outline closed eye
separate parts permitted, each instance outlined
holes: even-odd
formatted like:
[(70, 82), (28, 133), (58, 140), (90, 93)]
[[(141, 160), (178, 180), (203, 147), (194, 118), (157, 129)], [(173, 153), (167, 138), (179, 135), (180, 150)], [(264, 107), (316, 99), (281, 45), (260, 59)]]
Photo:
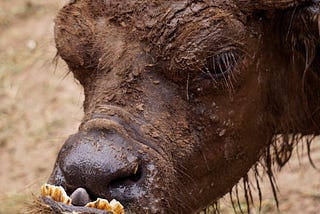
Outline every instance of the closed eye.
[(212, 56), (208, 57), (206, 60), (206, 64), (204, 70), (203, 68), (203, 73), (208, 77), (214, 78), (217, 79), (223, 77), (225, 78), (227, 76), (232, 72), (234, 71), (237, 66), (240, 62), (242, 57), (242, 53), (232, 50), (231, 50)]

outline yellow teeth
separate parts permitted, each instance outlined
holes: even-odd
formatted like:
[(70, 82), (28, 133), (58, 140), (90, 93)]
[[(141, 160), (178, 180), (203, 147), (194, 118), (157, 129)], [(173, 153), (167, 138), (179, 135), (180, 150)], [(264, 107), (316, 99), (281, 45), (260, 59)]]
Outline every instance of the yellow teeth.
[(44, 184), (41, 188), (41, 195), (44, 197), (48, 196), (50, 197), (54, 200), (58, 202), (60, 202), (64, 203), (68, 205), (71, 205), (71, 199), (66, 193), (63, 187), (59, 186), (55, 186), (47, 184)]
[(94, 208), (102, 210), (111, 211), (112, 209), (112, 208), (107, 200), (105, 200), (98, 198), (95, 202), (91, 202), (86, 205), (86, 207)]
[[(68, 205), (71, 205), (72, 199), (68, 196), (63, 187), (59, 186), (56, 186), (48, 184), (44, 184), (41, 188), (41, 196), (44, 197), (51, 197), (54, 201), (59, 202), (61, 202)], [(92, 202), (86, 204), (86, 207), (99, 209), (112, 212), (114, 214), (124, 214), (124, 207), (121, 205), (122, 204), (114, 199), (109, 203), (108, 200), (99, 198), (96, 201)]]
[(115, 214), (124, 214), (124, 209), (122, 205), (117, 201), (114, 198), (109, 204), (108, 200), (104, 199), (102, 199), (98, 198), (96, 201), (88, 203), (86, 206), (87, 207), (94, 208), (107, 211), (110, 211)]
[(122, 204), (114, 199), (110, 202), (110, 204), (112, 208), (112, 212), (114, 212), (116, 214), (124, 214), (124, 207), (121, 205)]

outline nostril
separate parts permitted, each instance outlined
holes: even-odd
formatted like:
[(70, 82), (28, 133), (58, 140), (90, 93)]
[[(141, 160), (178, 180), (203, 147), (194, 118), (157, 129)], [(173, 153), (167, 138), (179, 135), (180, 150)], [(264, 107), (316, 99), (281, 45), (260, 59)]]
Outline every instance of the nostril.
[(111, 188), (115, 188), (120, 186), (124, 186), (132, 184), (139, 182), (142, 178), (143, 174), (142, 168), (139, 166), (138, 165), (130, 175), (124, 177), (120, 177), (112, 180), (111, 181), (109, 184), (110, 189)]

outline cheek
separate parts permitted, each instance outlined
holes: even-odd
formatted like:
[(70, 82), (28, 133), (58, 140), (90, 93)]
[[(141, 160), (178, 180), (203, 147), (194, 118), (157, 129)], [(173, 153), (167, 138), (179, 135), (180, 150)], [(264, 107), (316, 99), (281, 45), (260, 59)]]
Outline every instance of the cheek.
[(192, 134), (192, 130), (190, 125), (188, 111), (189, 113), (188, 104), (184, 100), (177, 96), (172, 96), (173, 92), (170, 96), (165, 96), (161, 93), (162, 94), (158, 94), (156, 98), (154, 97), (152, 100), (148, 99), (144, 106), (143, 116), (145, 120), (147, 125), (145, 130), (149, 131), (151, 126), (153, 129), (152, 136), (156, 138), (165, 138), (170, 141), (163, 141), (162, 144), (165, 142), (175, 142), (172, 144), (168, 147), (172, 147), (172, 145), (181, 146), (181, 141), (188, 142), (194, 142), (195, 140)]
[(233, 104), (232, 106), (232, 101), (224, 97), (219, 98), (218, 96), (214, 98), (210, 96), (200, 98), (195, 100), (197, 101), (192, 105), (192, 110), (189, 114), (190, 121), (193, 125), (196, 130), (201, 133), (201, 136), (205, 139), (213, 139), (224, 136), (230, 132), (233, 128), (234, 121), (235, 115), (235, 110)]
[(241, 140), (242, 136), (246, 136), (245, 138), (249, 137), (251, 133), (262, 131), (264, 126), (262, 117), (263, 113), (263, 107), (259, 98), (257, 90), (256, 92), (247, 94), (247, 96), (243, 95), (242, 91), (228, 96), (216, 95), (214, 98), (212, 95), (200, 98), (199, 97), (193, 105), (192, 112), (190, 112), (189, 116), (194, 127), (199, 132), (202, 139), (201, 141), (207, 141), (224, 142), (237, 141)]
[[(192, 147), (199, 144), (199, 141), (196, 130), (193, 124), (194, 120), (198, 120), (198, 116), (192, 113), (193, 109), (192, 103), (186, 99), (185, 88), (182, 89), (177, 85), (160, 76), (156, 76), (155, 74), (150, 78), (144, 78), (146, 79), (141, 86), (144, 92), (139, 102), (143, 102), (143, 111), (139, 112), (145, 122), (145, 126), (141, 127), (147, 135), (151, 136), (153, 140), (157, 141), (157, 144), (162, 145), (166, 151), (174, 157), (181, 157), (192, 152)], [(146, 80), (152, 79), (151, 83)]]

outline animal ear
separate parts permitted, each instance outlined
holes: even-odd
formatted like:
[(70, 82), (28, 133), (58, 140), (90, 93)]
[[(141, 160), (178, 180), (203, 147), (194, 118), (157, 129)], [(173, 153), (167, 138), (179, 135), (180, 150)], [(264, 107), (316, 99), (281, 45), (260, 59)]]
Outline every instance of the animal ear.
[[(95, 41), (94, 38), (96, 35), (92, 32), (94, 32), (95, 21), (90, 15), (91, 13), (90, 8), (86, 1), (70, 1), (70, 3), (64, 6), (58, 13), (55, 19), (54, 34), (57, 51), (57, 56), (61, 57), (68, 65), (71, 71), (78, 71), (82, 70), (86, 71), (95, 69), (99, 63), (98, 59), (99, 59), (97, 48), (94, 48)], [(79, 75), (76, 75), (77, 80)]]
[(240, 8), (242, 8), (245, 10), (264, 10), (281, 9), (285, 9), (290, 7), (294, 7), (304, 3), (311, 2), (314, 0), (239, 0), (238, 3)]

